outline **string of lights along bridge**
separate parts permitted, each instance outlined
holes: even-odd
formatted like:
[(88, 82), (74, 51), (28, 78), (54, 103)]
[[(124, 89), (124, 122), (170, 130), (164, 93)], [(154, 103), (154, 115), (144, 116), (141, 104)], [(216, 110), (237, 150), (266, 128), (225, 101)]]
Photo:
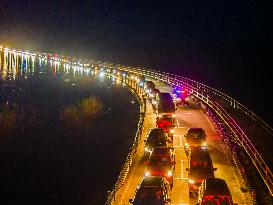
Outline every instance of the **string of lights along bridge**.
[[(96, 61), (90, 61), (46, 53), (25, 51), (1, 46), (1, 78), (6, 79), (11, 74), (20, 72), (35, 73), (35, 66), (48, 65), (52, 67), (55, 74), (61, 69), (65, 72), (73, 74), (78, 73), (92, 73), (100, 78), (109, 77), (116, 81), (128, 85), (139, 97), (139, 101), (144, 118), (140, 118), (139, 128), (130, 152), (127, 157), (113, 189), (108, 192), (106, 204), (150, 204), (154, 203), (161, 204), (256, 204), (259, 190), (255, 190), (250, 174), (254, 173), (257, 178), (258, 182), (262, 184), (269, 197), (273, 195), (273, 176), (271, 170), (272, 164), (268, 155), (255, 147), (255, 137), (262, 135), (270, 137), (273, 135), (273, 129), (265, 122), (244, 106), (229, 96), (208, 86), (196, 81), (172, 74), (148, 69), (136, 68)], [(249, 122), (255, 125), (255, 130), (242, 127), (243, 122)]]

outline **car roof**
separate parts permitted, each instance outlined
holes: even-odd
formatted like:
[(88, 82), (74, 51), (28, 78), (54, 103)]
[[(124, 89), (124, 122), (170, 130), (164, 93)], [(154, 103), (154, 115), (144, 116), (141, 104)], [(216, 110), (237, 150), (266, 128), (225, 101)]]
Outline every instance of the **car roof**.
[(163, 177), (159, 176), (150, 176), (148, 177), (144, 177), (141, 184), (142, 187), (156, 187), (161, 186), (163, 179)]
[(226, 195), (230, 195), (230, 192), (228, 187), (225, 181), (225, 180), (217, 178), (209, 178), (204, 181), (204, 194), (207, 195), (216, 195), (221, 196)]
[(161, 128), (152, 128), (151, 130), (150, 128), (149, 134), (163, 133), (164, 133), (164, 130)]
[(208, 150), (206, 149), (201, 149), (197, 148), (197, 149), (192, 148), (190, 152), (190, 160), (196, 160), (207, 161), (211, 161), (210, 155)]

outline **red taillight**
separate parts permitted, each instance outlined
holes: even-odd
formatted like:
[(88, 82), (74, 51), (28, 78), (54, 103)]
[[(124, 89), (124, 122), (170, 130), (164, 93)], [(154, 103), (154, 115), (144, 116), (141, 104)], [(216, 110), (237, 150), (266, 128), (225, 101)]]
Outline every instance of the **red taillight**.
[(214, 196), (210, 195), (208, 195), (203, 198), (206, 200), (210, 200), (214, 198)]

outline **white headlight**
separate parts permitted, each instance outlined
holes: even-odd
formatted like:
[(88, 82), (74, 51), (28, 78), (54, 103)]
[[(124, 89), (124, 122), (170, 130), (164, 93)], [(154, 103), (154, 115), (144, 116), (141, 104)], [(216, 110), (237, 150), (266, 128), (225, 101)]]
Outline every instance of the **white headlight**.
[(146, 171), (145, 173), (145, 177), (146, 177), (150, 176), (150, 172)]
[(167, 174), (168, 177), (171, 177), (173, 175), (171, 171), (168, 171)]
[(195, 182), (194, 180), (190, 179), (189, 178), (189, 183), (192, 184), (196, 183)]

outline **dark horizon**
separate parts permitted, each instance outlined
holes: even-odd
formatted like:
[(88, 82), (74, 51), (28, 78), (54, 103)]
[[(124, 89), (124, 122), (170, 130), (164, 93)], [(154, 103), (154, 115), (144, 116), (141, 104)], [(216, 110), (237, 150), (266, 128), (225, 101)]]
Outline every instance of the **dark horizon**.
[(48, 52), (55, 52), (59, 54), (76, 57), (83, 59), (93, 59), (131, 66), (138, 66), (175, 73), (202, 82), (227, 93), (245, 105), (268, 123), (273, 125), (273, 112), (271, 106), (273, 102), (272, 83), (269, 73), (273, 63), (272, 14), (270, 2), (248, 1), (230, 1), (220, 2), (198, 1), (194, 2), (182, 1), (162, 1), (158, 2), (148, 1), (89, 1), (85, 0), (73, 1), (56, 1), (50, 0), (46, 1), (14, 0), (1, 0), (1, 25), (0, 42), (6, 43), (10, 46), (18, 48)]

